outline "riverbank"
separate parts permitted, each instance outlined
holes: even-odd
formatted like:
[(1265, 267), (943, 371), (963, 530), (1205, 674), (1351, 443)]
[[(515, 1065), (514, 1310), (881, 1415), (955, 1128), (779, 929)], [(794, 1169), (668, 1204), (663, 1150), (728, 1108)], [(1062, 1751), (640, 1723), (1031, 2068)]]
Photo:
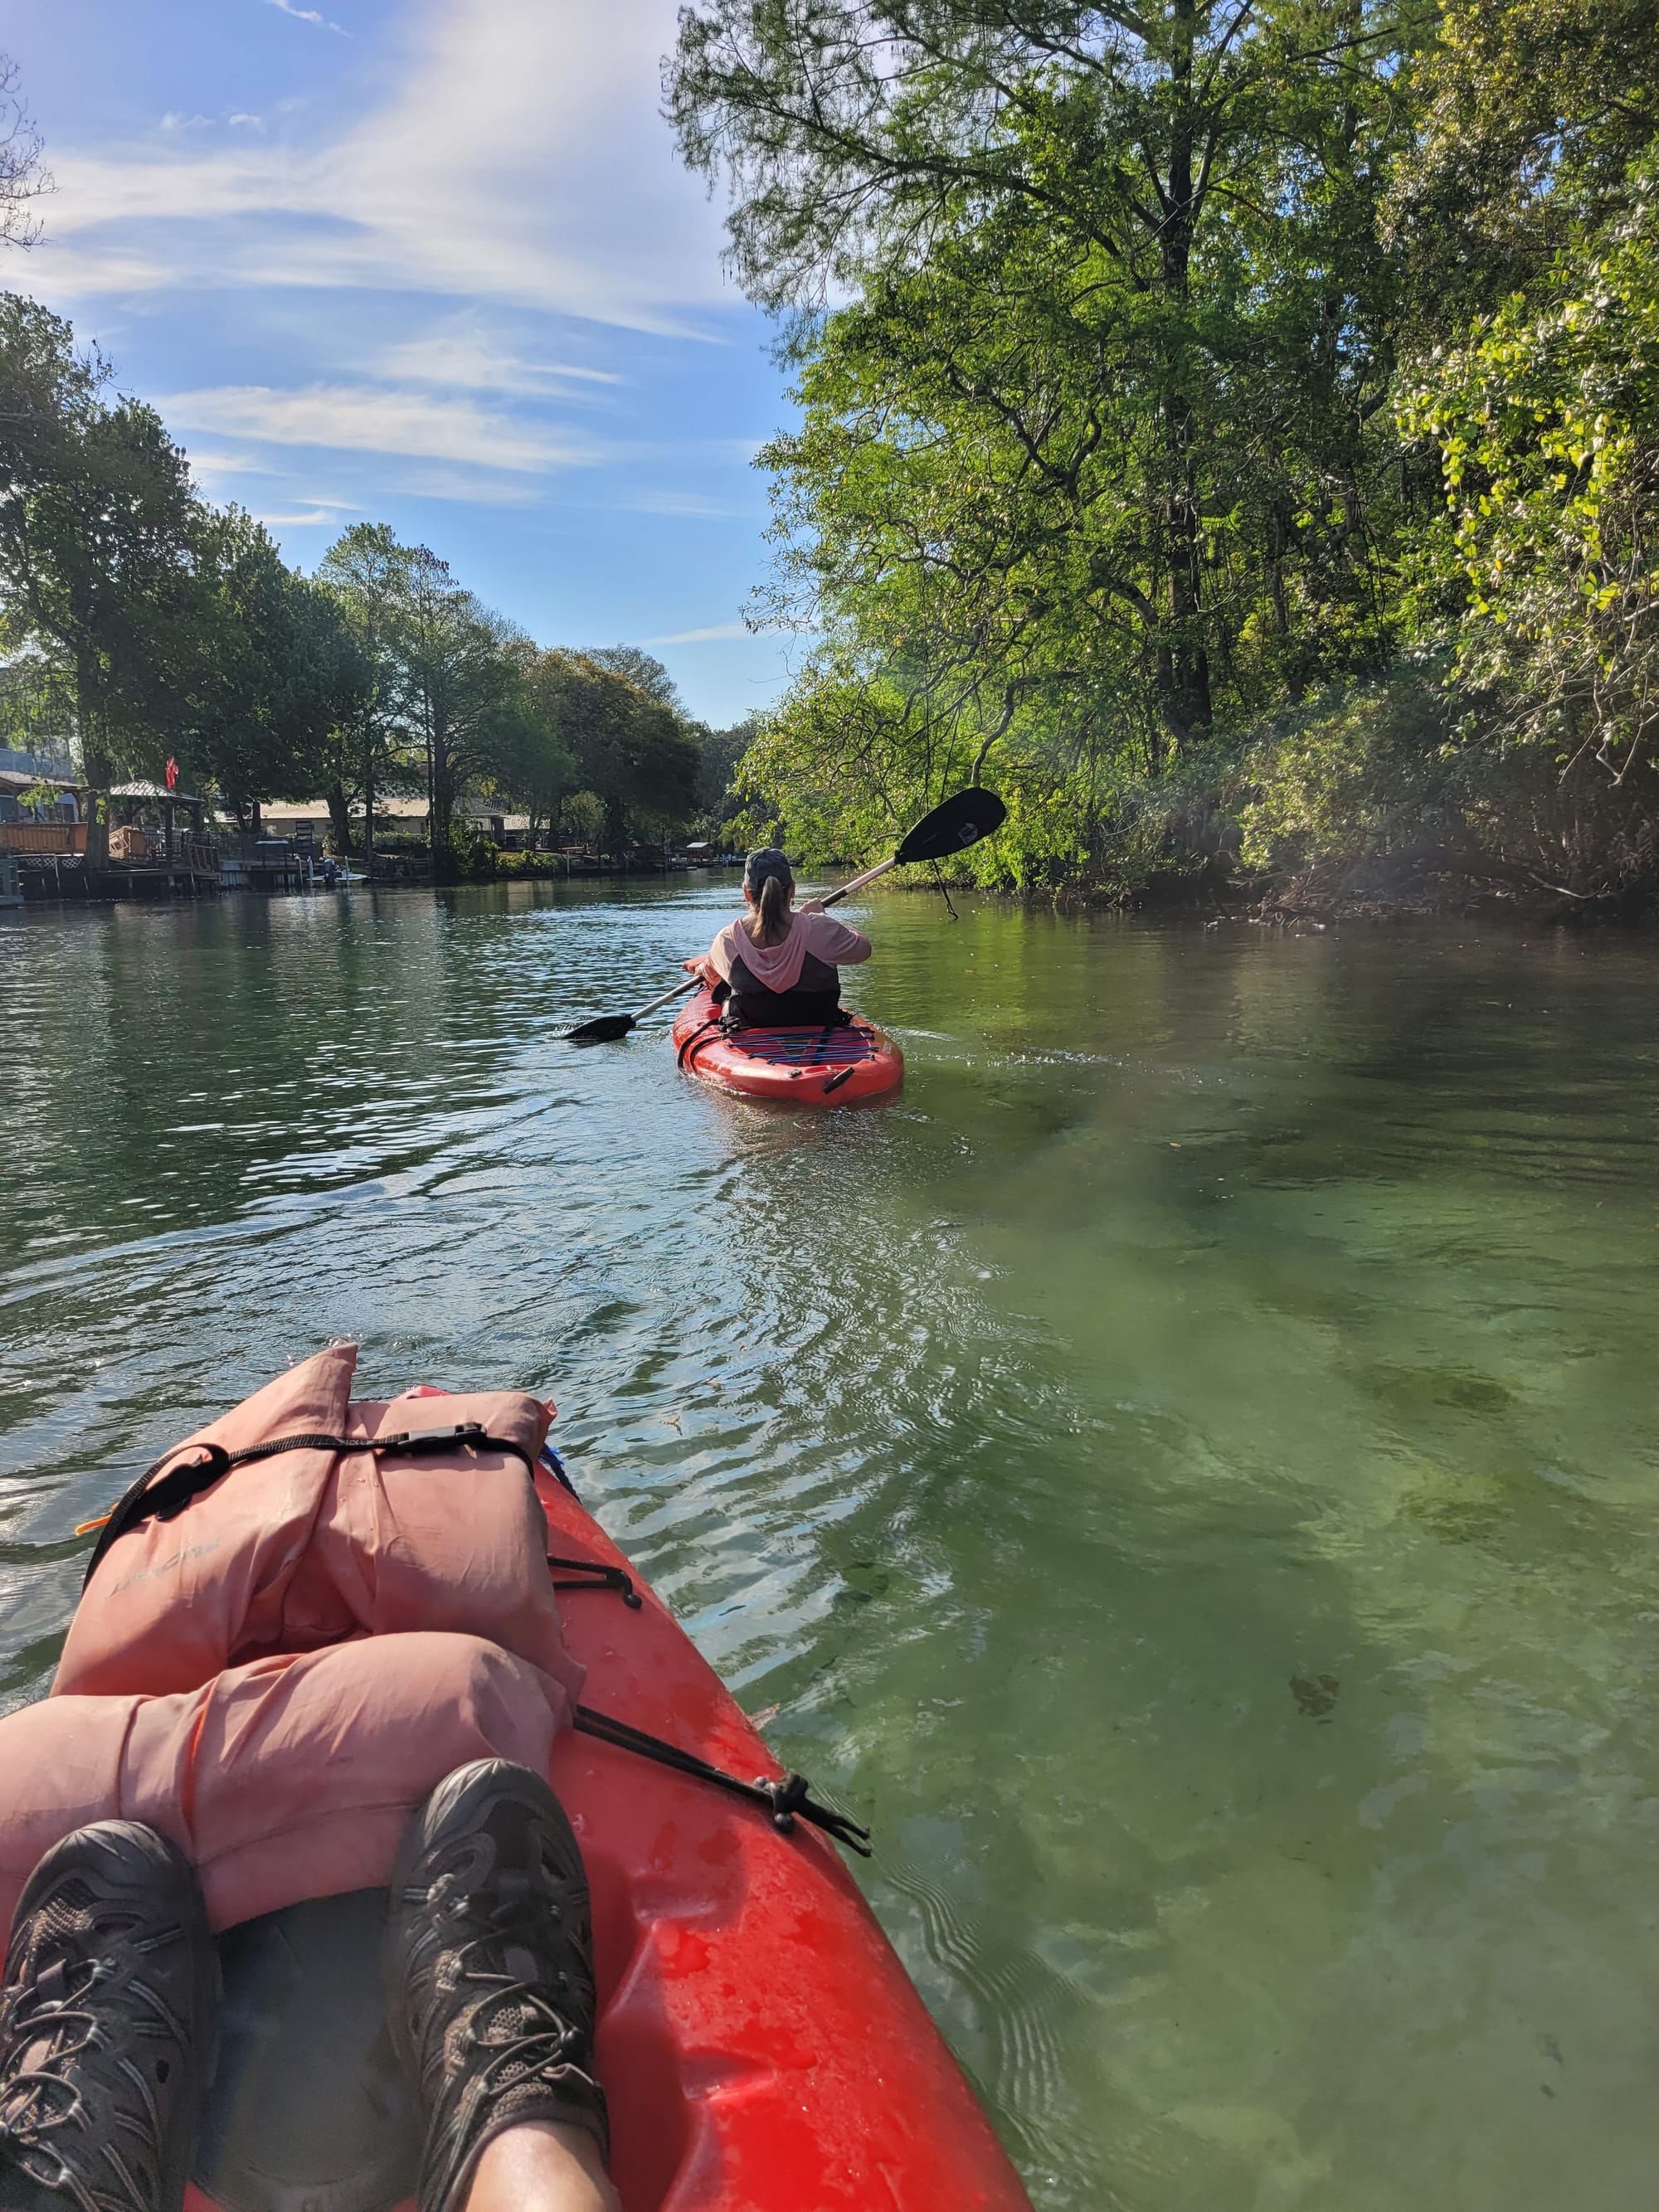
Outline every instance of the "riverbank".
[[(996, 839), (961, 859), (956, 874), (984, 887), (1060, 904), (1142, 911), (1242, 909), (1264, 918), (1372, 919), (1514, 916), (1526, 922), (1651, 921), (1659, 912), (1659, 773), (1640, 759), (1618, 777), (1595, 759), (1563, 759), (1514, 744), (1496, 716), (1460, 718), (1433, 660), (1403, 662), (1377, 679), (1330, 687), (1293, 708), (1197, 743), (1158, 768), (1119, 775), (1105, 793), (1081, 793), (1029, 762), (989, 751), (982, 773), (1010, 804), (1010, 822)], [(789, 848), (876, 850), (885, 833), (860, 786), (814, 777), (786, 728), (763, 732), (746, 763), (759, 827), (769, 826)]]

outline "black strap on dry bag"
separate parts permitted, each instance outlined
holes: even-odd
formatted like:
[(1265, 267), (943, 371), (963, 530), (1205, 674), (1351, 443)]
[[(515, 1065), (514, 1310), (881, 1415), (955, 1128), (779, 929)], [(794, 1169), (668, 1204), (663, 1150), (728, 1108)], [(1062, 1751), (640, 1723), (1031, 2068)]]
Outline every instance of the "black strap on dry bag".
[[(83, 1589), (108, 1550), (120, 1537), (154, 1518), (170, 1520), (237, 1466), (295, 1449), (422, 1456), (462, 1448), (505, 1452), (520, 1460), (534, 1478), (535, 1462), (519, 1442), (490, 1435), (481, 1423), (473, 1422), (368, 1438), (307, 1433), (283, 1437), (233, 1452), (210, 1442), (196, 1447), (204, 1455), (161, 1473), (185, 1446), (173, 1448), (135, 1481), (101, 1522), (82, 1524), (82, 1533), (98, 1526), (100, 1534), (88, 1560)], [(848, 1816), (815, 1801), (806, 1779), (795, 1772), (746, 1782), (682, 1748), (590, 1707), (577, 1705), (573, 1715), (575, 1729), (762, 1807), (780, 1832), (790, 1833), (799, 1816), (863, 1856), (870, 1856), (870, 1832)], [(636, 1611), (642, 1603), (626, 1571), (606, 1564), (549, 1554), (548, 1565), (564, 1571), (555, 1589), (616, 1592)]]
[[(99, 1539), (90, 1556), (83, 1581), (83, 1590), (109, 1549), (119, 1538), (151, 1519), (170, 1520), (234, 1468), (288, 1451), (307, 1449), (340, 1455), (363, 1453), (420, 1456), (465, 1449), (505, 1452), (520, 1460), (534, 1478), (535, 1462), (520, 1442), (489, 1434), (482, 1423), (471, 1422), (372, 1437), (307, 1433), (282, 1437), (232, 1452), (214, 1443), (174, 1447), (138, 1477), (101, 1522), (82, 1524), (77, 1534), (99, 1527)], [(161, 1473), (181, 1450), (198, 1449), (204, 1455)]]

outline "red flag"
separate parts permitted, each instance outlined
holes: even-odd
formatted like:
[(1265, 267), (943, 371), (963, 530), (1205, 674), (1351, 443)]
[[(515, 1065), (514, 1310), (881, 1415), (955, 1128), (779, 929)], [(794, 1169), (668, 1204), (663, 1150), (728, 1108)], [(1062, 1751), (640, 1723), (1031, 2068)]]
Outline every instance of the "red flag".
[(179, 765), (175, 758), (170, 757), (167, 760), (165, 772), (165, 780), (167, 789), (171, 790), (176, 787), (179, 773)]

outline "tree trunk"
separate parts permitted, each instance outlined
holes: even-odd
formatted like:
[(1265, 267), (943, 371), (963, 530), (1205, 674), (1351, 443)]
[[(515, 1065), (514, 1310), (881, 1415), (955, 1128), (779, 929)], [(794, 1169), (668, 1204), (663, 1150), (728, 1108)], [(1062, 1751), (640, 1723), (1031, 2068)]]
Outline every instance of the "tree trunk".
[(428, 738), (429, 788), (428, 793), (429, 839), (434, 881), (453, 880), (459, 872), (453, 846), (453, 818), (456, 797), (454, 762), (442, 726), (433, 726)]
[[(1199, 495), (1193, 461), (1192, 402), (1177, 386), (1163, 406), (1165, 484), (1161, 520), (1166, 570), (1170, 633), (1167, 651), (1160, 653), (1159, 681), (1164, 714), (1178, 755), (1211, 727), (1212, 714), (1208, 656), (1203, 641), (1202, 546)], [(1191, 253), (1197, 219), (1194, 167), (1196, 120), (1191, 100), (1194, 54), (1199, 25), (1196, 0), (1174, 0), (1170, 21), (1172, 35), (1170, 132), (1164, 215), (1159, 234), (1160, 280), (1173, 333), (1188, 300)], [(1184, 331), (1177, 342), (1185, 349)]]
[(84, 866), (88, 881), (107, 870), (109, 836), (109, 791), (112, 778), (112, 764), (104, 747), (102, 732), (95, 702), (95, 665), (89, 652), (82, 650), (76, 658), (76, 720), (82, 751), (82, 773), (88, 790), (87, 841)]
[(365, 731), (364, 802), (365, 807), (364, 851), (366, 877), (372, 886), (374, 869), (374, 726), (372, 718), (366, 721)]
[(349, 805), (343, 784), (337, 781), (326, 793), (326, 803), (330, 817), (331, 839), (336, 853), (343, 859), (349, 857), (352, 849)]

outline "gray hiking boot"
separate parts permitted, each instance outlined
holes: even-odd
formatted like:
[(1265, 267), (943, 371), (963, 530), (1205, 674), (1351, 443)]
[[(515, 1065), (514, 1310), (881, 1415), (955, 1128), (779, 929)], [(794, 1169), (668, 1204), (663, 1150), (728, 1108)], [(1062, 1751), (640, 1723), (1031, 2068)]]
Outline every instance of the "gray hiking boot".
[(83, 2212), (180, 2212), (203, 2094), (211, 2074), (217, 1999), (217, 1961), (198, 1883), (184, 1855), (155, 1830), (131, 1821), (106, 1821), (74, 1832), (45, 1856), (29, 1878), (17, 1907), (0, 1996), (0, 2203), (73, 2205)]
[(592, 2072), (596, 2007), (588, 1887), (575, 1837), (550, 1787), (526, 1768), (489, 1759), (459, 1768), (439, 1784), (407, 1831), (392, 1877), (386, 1948), (387, 2014), (393, 2041), (416, 2087), (427, 2130), (418, 2198), (420, 2212), (457, 2212), (484, 2145), (503, 2130), (527, 2122), (555, 2122), (587, 2129), (609, 2154), (605, 2097)]

